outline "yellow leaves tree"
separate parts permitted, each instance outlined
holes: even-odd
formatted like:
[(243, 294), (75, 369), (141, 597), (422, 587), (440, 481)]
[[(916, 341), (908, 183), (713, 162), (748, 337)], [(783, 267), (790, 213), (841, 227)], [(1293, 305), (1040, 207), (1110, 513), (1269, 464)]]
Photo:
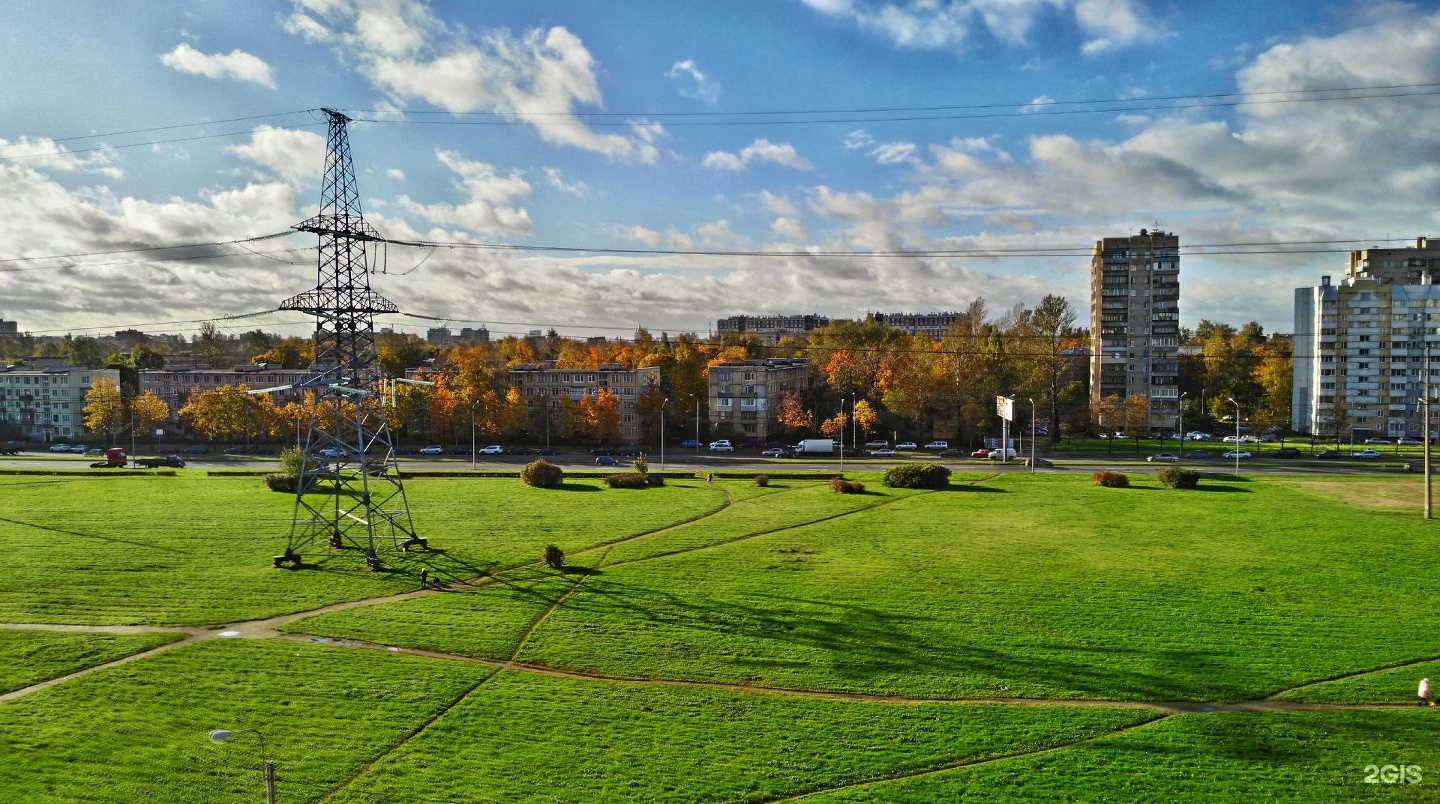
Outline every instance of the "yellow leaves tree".
[(529, 426), (529, 411), (527, 401), (523, 394), (517, 387), (511, 386), (507, 392), (498, 417), (491, 417), (497, 420), (498, 430), (508, 436), (513, 437), (517, 436)]
[(580, 400), (577, 407), (577, 421), (579, 432), (602, 443), (619, 441), (621, 418), (619, 412), (619, 399), (607, 389), (600, 389), (597, 395), (593, 396), (587, 393)]
[(855, 403), (852, 414), (855, 423), (867, 438), (878, 423), (878, 415), (868, 401), (861, 400)]
[(215, 389), (192, 394), (188, 402), (180, 411), (180, 415), (189, 422), (190, 426), (204, 434), (210, 441), (243, 439), (249, 425), (249, 396), (244, 386), (225, 385)]
[(1139, 439), (1146, 434), (1149, 428), (1150, 405), (1148, 400), (1144, 395), (1130, 395), (1125, 399), (1123, 412), (1124, 420), (1124, 431), (1127, 436), (1135, 440), (1137, 454), (1139, 450)]
[(786, 392), (782, 397), (777, 414), (777, 423), (788, 431), (797, 431), (810, 430), (814, 428), (814, 414), (805, 408), (795, 392)]
[(843, 438), (845, 430), (849, 423), (849, 416), (843, 412), (841, 412), (827, 419), (821, 424), (820, 429), (821, 434), (829, 438), (838, 440), (843, 442)]
[(152, 391), (147, 392), (132, 399), (130, 405), (130, 410), (133, 416), (136, 429), (141, 432), (150, 433), (153, 445), (155, 441), (154, 433), (157, 425), (167, 420), (169, 415), (169, 407), (161, 398)]
[(457, 400), (455, 393), (451, 390), (447, 378), (442, 375), (436, 379), (435, 385), (430, 392), (427, 407), (427, 424), (430, 437), (453, 436), (456, 424)]
[(83, 420), (84, 427), (92, 431), (105, 433), (108, 440), (113, 446), (115, 435), (121, 428), (124, 409), (118, 384), (109, 378), (102, 377), (95, 380), (85, 398), (86, 405)]

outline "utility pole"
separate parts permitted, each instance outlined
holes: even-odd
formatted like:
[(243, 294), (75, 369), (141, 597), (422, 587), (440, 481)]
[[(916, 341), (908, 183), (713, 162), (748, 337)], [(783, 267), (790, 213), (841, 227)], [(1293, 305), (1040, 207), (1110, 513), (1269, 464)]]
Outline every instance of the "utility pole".
[(1424, 380), (1423, 387), (1424, 419), (1422, 435), (1424, 441), (1423, 466), (1424, 498), (1424, 519), (1428, 520), (1432, 519), (1431, 455), (1431, 388), (1430, 383), (1431, 359), (1430, 344), (1427, 337), (1424, 352)]

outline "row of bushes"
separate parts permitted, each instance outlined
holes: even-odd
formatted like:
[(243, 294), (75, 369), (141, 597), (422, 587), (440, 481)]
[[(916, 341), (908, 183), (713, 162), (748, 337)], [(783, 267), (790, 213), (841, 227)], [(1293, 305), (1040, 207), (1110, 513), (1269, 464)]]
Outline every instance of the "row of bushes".
[(612, 474), (605, 478), (606, 484), (613, 489), (636, 489), (664, 485), (664, 477), (658, 474), (654, 475), (637, 472)]
[[(1157, 478), (1162, 485), (1174, 489), (1193, 489), (1197, 488), (1201, 473), (1197, 470), (1172, 467), (1166, 467), (1157, 471)], [(1125, 488), (1129, 486), (1128, 476), (1122, 473), (1105, 471), (1100, 471), (1093, 474), (1093, 481), (1100, 486), (1112, 488)]]
[(936, 463), (925, 463), (923, 464), (908, 464), (895, 466), (885, 472), (882, 481), (883, 485), (893, 488), (926, 489), (943, 489), (948, 487), (951, 471), (943, 465)]
[(857, 481), (849, 481), (839, 477), (832, 477), (829, 484), (832, 491), (844, 494), (861, 494), (865, 493), (865, 488), (864, 484)]

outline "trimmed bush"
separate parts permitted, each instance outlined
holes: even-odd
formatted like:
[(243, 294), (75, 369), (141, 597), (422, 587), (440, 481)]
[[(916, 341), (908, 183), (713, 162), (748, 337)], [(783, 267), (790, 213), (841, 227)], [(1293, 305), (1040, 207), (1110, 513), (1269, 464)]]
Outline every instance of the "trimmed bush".
[(848, 494), (862, 494), (866, 491), (863, 483), (856, 481), (849, 481), (839, 477), (833, 477), (830, 481), (830, 486), (831, 490), (837, 493)]
[(769, 481), (769, 477), (765, 475), (757, 475), (754, 479), (755, 484), (760, 487), (764, 487), (768, 486)]
[(272, 491), (293, 494), (297, 493), (298, 485), (298, 477), (286, 475), (281, 473), (269, 473), (262, 476), (267, 487)]
[(539, 459), (529, 463), (522, 469), (520, 476), (523, 482), (533, 487), (539, 488), (554, 489), (562, 487), (564, 473), (561, 468), (543, 459)]
[(922, 464), (908, 464), (895, 466), (885, 472), (882, 481), (883, 485), (894, 488), (925, 489), (942, 489), (948, 487), (951, 469), (937, 463), (926, 463)]
[(561, 569), (564, 565), (565, 554), (558, 546), (551, 544), (545, 547), (544, 552), (544, 561), (546, 565), (553, 569)]
[(1093, 479), (1095, 483), (1103, 487), (1112, 488), (1125, 488), (1129, 486), (1128, 476), (1122, 473), (1105, 471), (1102, 471), (1093, 473)]
[(647, 474), (645, 475), (647, 483), (651, 486), (665, 486), (665, 479), (663, 475), (659, 474)]
[(297, 447), (287, 447), (282, 449), (279, 457), (280, 475), (292, 478), (299, 478), (305, 461), (304, 451)]
[(1165, 467), (1157, 471), (1157, 478), (1164, 486), (1174, 489), (1195, 489), (1198, 485), (1201, 473), (1197, 470), (1172, 467)]
[(646, 476), (641, 473), (622, 473), (610, 475), (605, 478), (606, 484), (613, 489), (636, 489), (645, 488), (650, 485)]

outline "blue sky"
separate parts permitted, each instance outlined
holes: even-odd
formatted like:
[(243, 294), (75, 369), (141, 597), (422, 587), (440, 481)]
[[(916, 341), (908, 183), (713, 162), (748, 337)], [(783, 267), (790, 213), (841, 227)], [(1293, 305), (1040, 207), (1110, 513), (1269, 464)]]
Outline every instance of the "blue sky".
[[(421, 2), (417, 0), (308, 0), (243, 2), (21, 3), (0, 35), (0, 258), (69, 254), (173, 243), (224, 241), (282, 231), (314, 210), (323, 145), (316, 106), (354, 110), (350, 136), (367, 217), (392, 238), (580, 247), (763, 252), (1076, 248), (1158, 223), (1191, 244), (1400, 237), (1436, 234), (1440, 141), (1436, 95), (1321, 103), (1146, 110), (1159, 97), (1440, 83), (1440, 16), (1433, 5), (1361, 2), (1187, 3), (1135, 0), (774, 0), (762, 2)], [(568, 333), (617, 333), (604, 327), (706, 331), (716, 318), (738, 313), (815, 312), (836, 316), (961, 308), (980, 295), (997, 311), (1057, 292), (1088, 309), (1087, 257), (883, 259), (426, 251), (393, 247), (374, 286), (409, 311), (506, 332), (558, 325)], [(148, 262), (139, 256), (0, 263), (0, 314), (33, 331), (129, 325), (261, 311), (314, 283), (313, 251), (254, 255), (234, 246), (219, 260)], [(1270, 329), (1289, 330), (1291, 289), (1343, 271), (1343, 253), (1189, 257), (1182, 262), (1182, 321), (1258, 319)], [(1124, 100), (1103, 114), (1055, 114), (1068, 100)], [(245, 325), (299, 331), (288, 316), (246, 320)], [(251, 247), (264, 252), (313, 245), (299, 236)], [(423, 331), (421, 319), (382, 322)]]

